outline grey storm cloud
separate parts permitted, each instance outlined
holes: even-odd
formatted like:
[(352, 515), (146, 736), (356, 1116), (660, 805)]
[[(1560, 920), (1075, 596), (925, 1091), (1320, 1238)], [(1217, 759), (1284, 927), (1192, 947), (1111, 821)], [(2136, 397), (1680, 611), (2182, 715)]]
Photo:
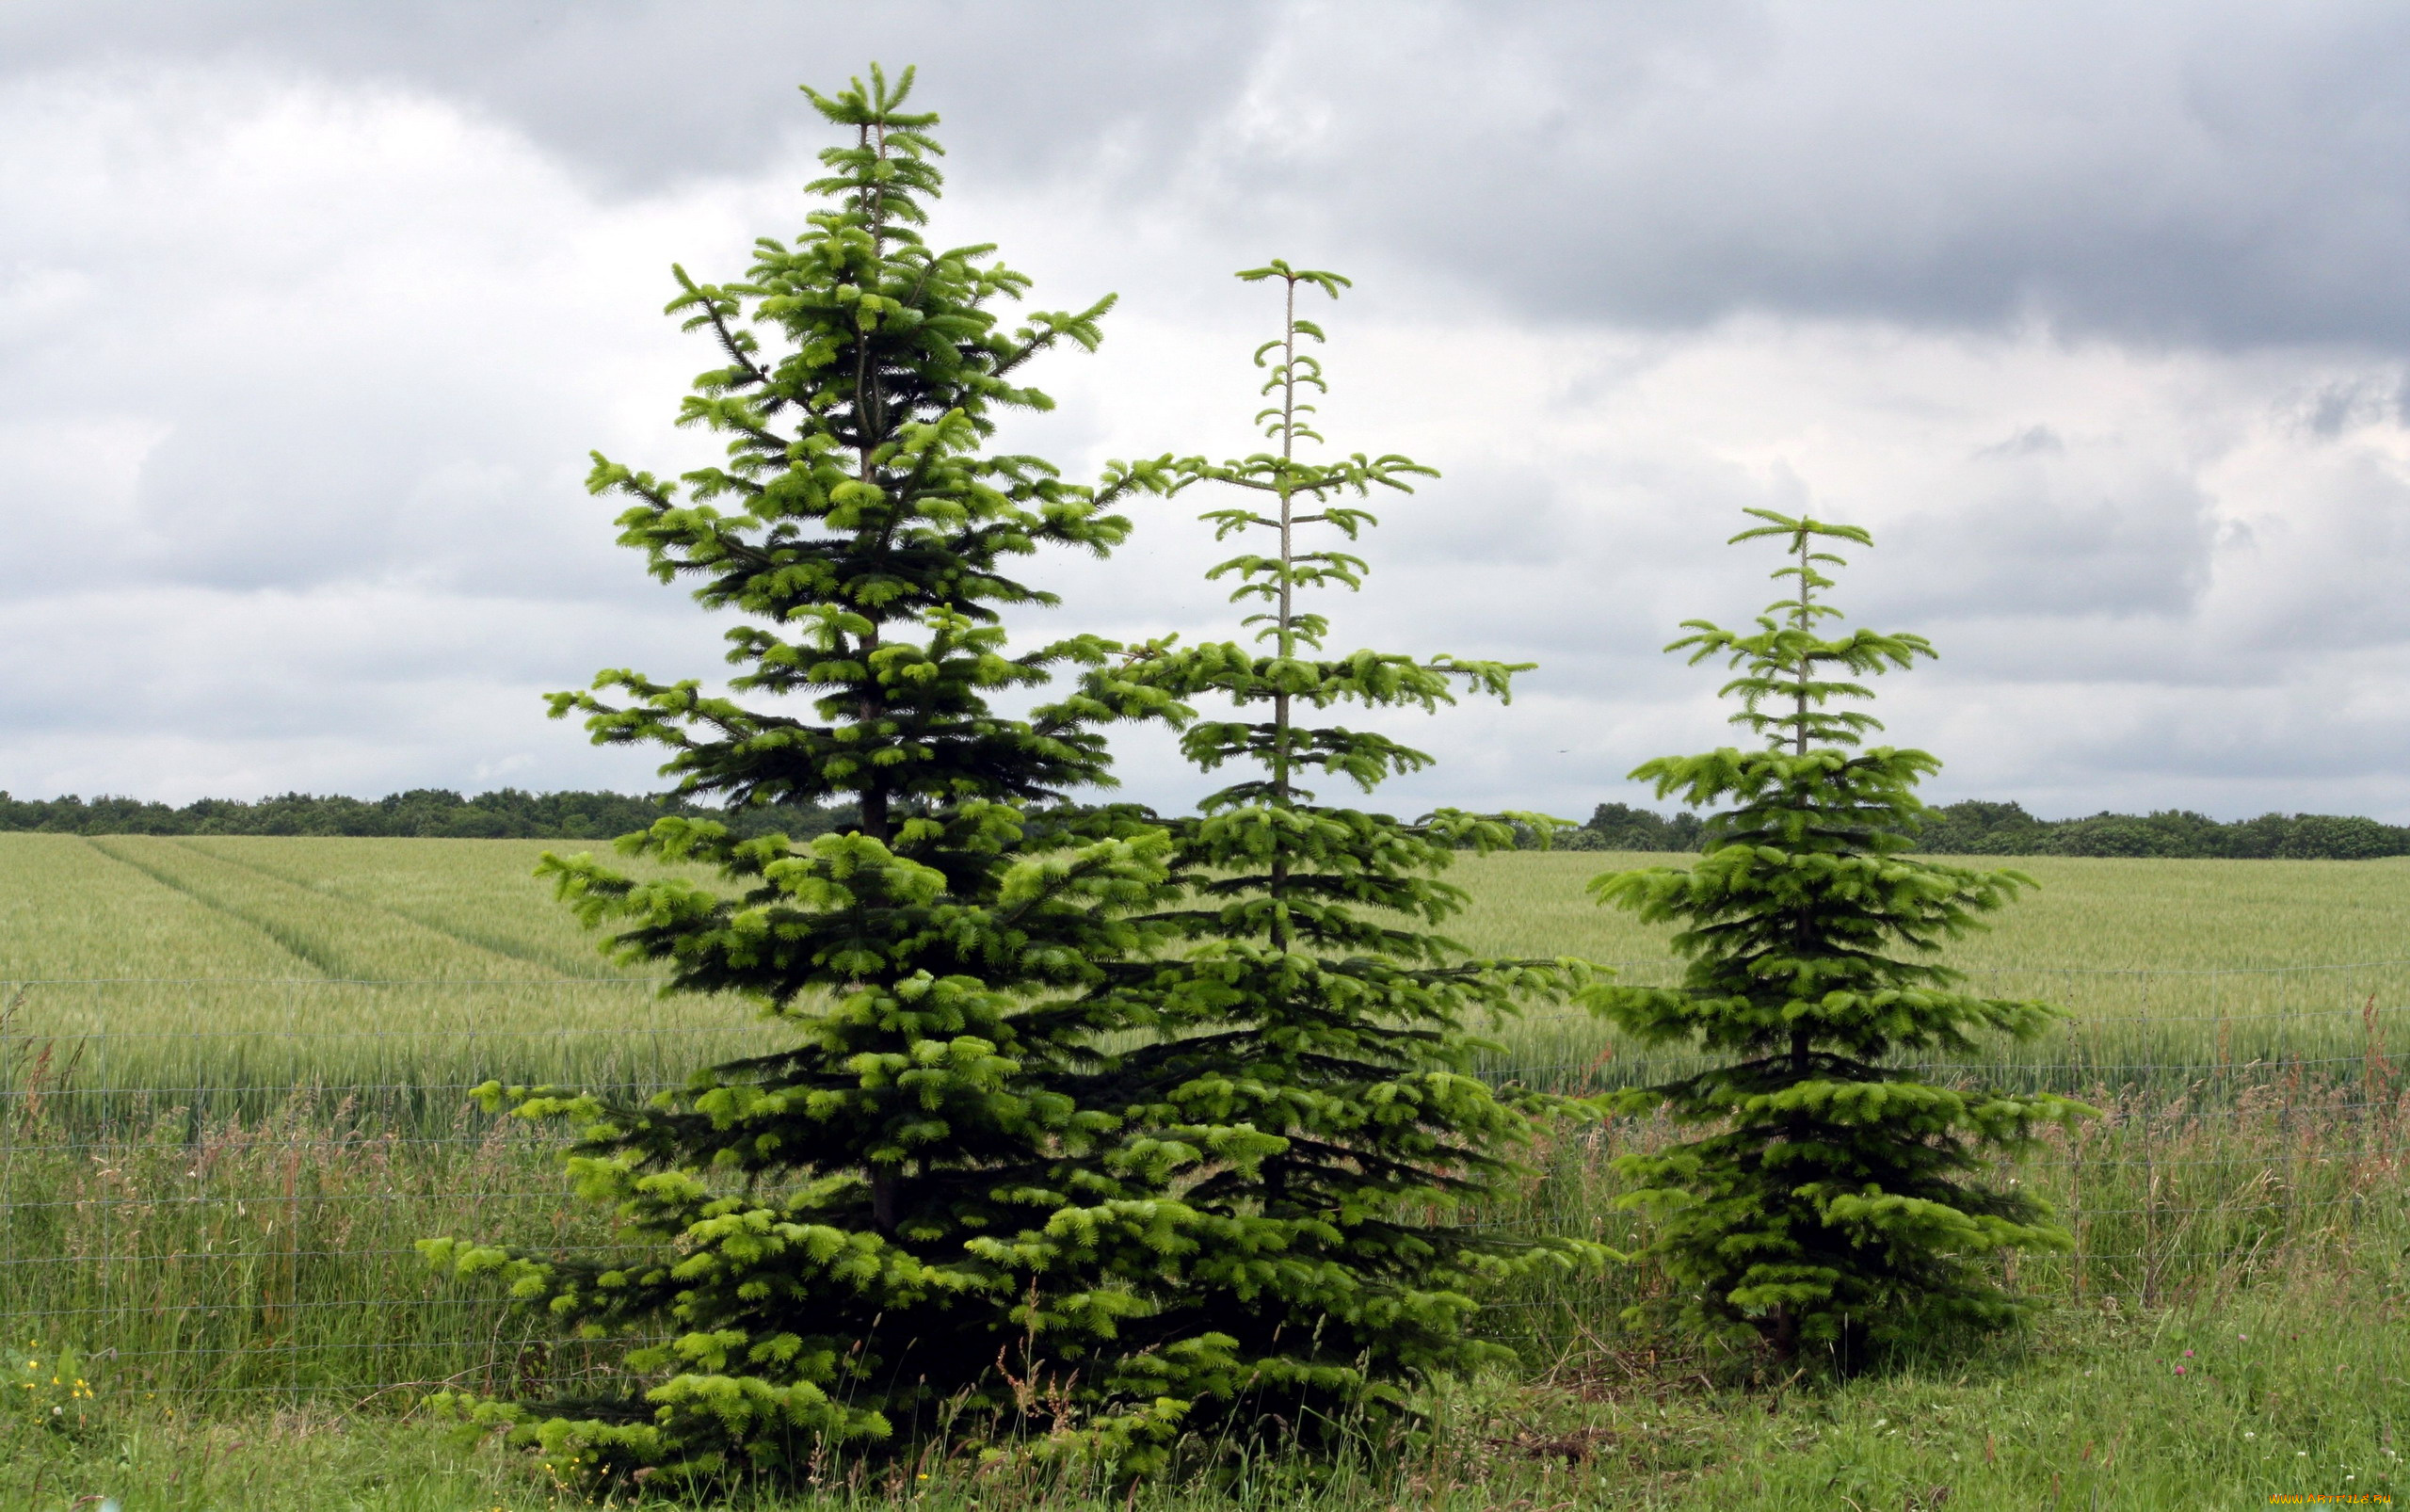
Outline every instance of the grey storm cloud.
[(754, 173), (812, 133), (797, 84), (830, 89), (878, 59), (892, 72), (917, 65), (935, 86), (924, 99), (978, 135), (972, 159), (984, 170), (1026, 177), (1068, 169), (1111, 134), (1122, 143), (1169, 154), (1187, 127), (1243, 86), (1261, 35), (1278, 24), (1276, 8), (1259, 3), (1149, 7), (1088, 0), (1033, 7), (904, 0), (870, 7), (790, 0), (429, 0), (421, 4), (329, 7), (311, 0), (233, 0), (201, 8), (164, 0), (100, 0), (96, 5), (27, 4), (0, 10), (0, 65), (13, 73), (88, 65), (193, 60), (288, 70), (356, 85), (396, 84), (432, 90), (507, 121), (601, 186), (630, 193), (697, 175)]
[(0, 11), (0, 68), (9, 72), (167, 59), (227, 62), (429, 89), (507, 121), (599, 185), (632, 192), (696, 174), (755, 172), (811, 134), (793, 85), (835, 81), (874, 56), (919, 63), (959, 137), (960, 165), (997, 181), (1091, 181), (1132, 201), (1164, 201), (1263, 234), (1300, 233), (1458, 282), (1524, 316), (1685, 325), (1748, 309), (1974, 324), (2041, 314), (2064, 325), (2165, 341), (2410, 343), (2410, 11), (2386, 4), (2048, 0), (2020, 5), (1515, 3), (884, 5), (491, 0), (346, 8), (297, 0), (37, 4)]
[[(710, 676), (719, 629), (612, 545), (611, 506), (583, 492), (586, 448), (670, 473), (708, 449), (667, 422), (701, 353), (658, 314), (672, 258), (708, 278), (735, 274), (753, 235), (792, 232), (824, 133), (795, 87), (914, 62), (952, 153), (940, 236), (998, 240), (1050, 306), (1121, 292), (1103, 352), (1046, 368), (1057, 412), (1015, 421), (1008, 439), (1084, 474), (1115, 455), (1245, 451), (1261, 299), (1227, 273), (1276, 252), (1358, 276), (1332, 324), (1333, 440), (1436, 463), (1444, 478), (1383, 508), (1368, 591), (1333, 606), (1342, 639), (1538, 663), (1513, 706), (1400, 725), (1443, 764), (1383, 799), (1530, 803), (1580, 813), (1643, 757), (1728, 738), (1707, 670), (1659, 654), (1685, 618), (1746, 619), (1772, 592), (1761, 561), (1721, 547), (1744, 507), (1807, 509), (1870, 523), (1884, 544), (1850, 572), (1849, 602), (1872, 621), (1930, 631), (1946, 658), (1886, 693), (1893, 733), (1950, 758), (1936, 795), (2019, 796), (2047, 811), (2188, 803), (2228, 813), (2285, 806), (2410, 816), (2410, 424), (2403, 413), (2410, 348), (2410, 11), (2373, 4), (1377, 4), (633, 3), (22, 0), (0, 8), (0, 511), (16, 564), (0, 594), (0, 788), (189, 796), (413, 784), (646, 785), (651, 763), (544, 721), (538, 695), (614, 665)], [(1152, 507), (1114, 561), (1033, 564), (1078, 626), (1121, 635), (1228, 634), (1229, 610), (1197, 573), (1214, 547), (1182, 505)], [(1177, 802), (1195, 789), (1163, 741), (1138, 736), (1122, 758), (1133, 796)]]

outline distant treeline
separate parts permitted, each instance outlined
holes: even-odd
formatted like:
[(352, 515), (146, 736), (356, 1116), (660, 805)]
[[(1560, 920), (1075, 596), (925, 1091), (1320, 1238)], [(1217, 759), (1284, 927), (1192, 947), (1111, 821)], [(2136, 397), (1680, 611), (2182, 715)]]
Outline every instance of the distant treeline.
[[(125, 797), (19, 800), (0, 791), (0, 830), (88, 834), (249, 835), (606, 840), (672, 815), (715, 819), (746, 836), (779, 829), (801, 838), (851, 823), (852, 810), (722, 810), (668, 796), (574, 791), (539, 794), (506, 788), (466, 797), (451, 790), (419, 789), (373, 800), (294, 794), (249, 802), (208, 798), (180, 807)], [(2410, 854), (2410, 828), (2361, 817), (2273, 813), (2228, 824), (2186, 810), (2042, 821), (2013, 802), (1965, 801), (1939, 808), (1918, 837), (1920, 850), (1945, 854), (2188, 858), (2363, 859)], [(1666, 815), (1623, 803), (1603, 803), (1579, 831), (1558, 843), (1577, 849), (1676, 852), (1697, 849), (1705, 826), (1695, 812)]]
[[(2189, 811), (2167, 810), (2138, 816), (2107, 812), (2068, 820), (2039, 820), (2016, 803), (1971, 800), (1939, 807), (1918, 834), (1918, 848), (1930, 854), (2040, 855), (2192, 859), (2361, 859), (2410, 855), (2410, 826), (2388, 825), (2364, 817), (2273, 813), (2228, 823)], [(1684, 852), (1697, 847), (1705, 826), (1695, 813), (1666, 816), (1621, 803), (1601, 804), (1571, 842), (1576, 848)]]
[(251, 802), (208, 798), (180, 807), (120, 796), (21, 801), (0, 791), (0, 830), (88, 834), (239, 835), (603, 840), (648, 827), (659, 818), (673, 815), (715, 819), (747, 836), (779, 829), (795, 836), (823, 833), (850, 820), (852, 810), (720, 810), (665, 796), (638, 796), (607, 792), (533, 793), (506, 788), (468, 797), (450, 790), (418, 789), (372, 800), (296, 793)]

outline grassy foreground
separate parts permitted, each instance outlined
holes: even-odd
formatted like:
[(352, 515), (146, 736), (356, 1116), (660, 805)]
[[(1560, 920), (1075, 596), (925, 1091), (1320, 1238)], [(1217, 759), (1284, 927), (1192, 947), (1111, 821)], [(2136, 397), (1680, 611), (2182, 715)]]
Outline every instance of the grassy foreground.
[[(1149, 1488), (1135, 1501), (1027, 1468), (932, 1464), (877, 1477), (831, 1469), (818, 1505), (1293, 1507), (1342, 1512), (1393, 1506), (1938, 1506), (1937, 1487), (1978, 1507), (2235, 1505), (2276, 1490), (2390, 1490), (2400, 1434), (2410, 1425), (2405, 1099), (2391, 1087), (2381, 1109), (2340, 1091), (2287, 1104), (2273, 1094), (2205, 1110), (2103, 1095), (2104, 1115), (2031, 1164), (2023, 1175), (2068, 1214), (2081, 1243), (2073, 1257), (2025, 1260), (2018, 1280), (2046, 1309), (2029, 1338), (1931, 1355), (1842, 1387), (1777, 1379), (1748, 1355), (1693, 1351), (1621, 1321), (1622, 1309), (1663, 1290), (1648, 1268), (1633, 1265), (1498, 1297), (1482, 1327), (1520, 1352), (1523, 1373), (1454, 1388), (1432, 1402), (1434, 1441), (1413, 1450), (1377, 1447), (1316, 1486), (1273, 1451), (1251, 1456), (1230, 1481)], [(603, 1240), (592, 1214), (565, 1200), (544, 1150), (508, 1134), (427, 1144), (321, 1134), (299, 1105), (284, 1123), (92, 1148), (18, 1124), (0, 1133), (14, 1191), (0, 1397), (0, 1508), (71, 1508), (73, 1496), (114, 1495), (123, 1507), (527, 1507), (578, 1504), (513, 1456), (459, 1447), (412, 1410), (439, 1382), (491, 1389), (585, 1379), (594, 1360), (433, 1281), (408, 1249), (413, 1238), (454, 1231), (541, 1244)], [(1549, 1174), (1481, 1221), (1637, 1243), (1608, 1161), (1665, 1131), (1628, 1121), (1570, 1138), (1548, 1154)]]
[[(410, 1243), (445, 1231), (543, 1246), (602, 1240), (542, 1147), (462, 1107), (460, 1090), (488, 1075), (645, 1086), (774, 1034), (736, 1004), (658, 999), (649, 982), (613, 972), (530, 877), (537, 842), (0, 838), (0, 1509), (250, 1507), (521, 1508), (571, 1504), (506, 1456), (456, 1445), (410, 1410), (426, 1387), (573, 1379), (597, 1363), (428, 1279)], [(1746, 1358), (1688, 1354), (1617, 1319), (1660, 1284), (1642, 1267), (1496, 1299), (1483, 1327), (1522, 1353), (1527, 1369), (1435, 1399), (1431, 1443), (1377, 1449), (1314, 1486), (1275, 1452), (1253, 1456), (1229, 1484), (1154, 1487), (1133, 1500), (1018, 1468), (929, 1465), (880, 1481), (832, 1469), (816, 1504), (1375, 1507), (2036, 1507), (2263, 1505), (2271, 1493), (2389, 1493), (2410, 1392), (2403, 1304), (2410, 1275), (2410, 1120), (2395, 1041), (2410, 1001), (2410, 863), (2031, 860), (2043, 890), (1956, 957), (1994, 990), (2060, 1001), (2077, 1016), (2061, 1035), (1965, 1072), (2064, 1085), (2103, 1109), (2019, 1174), (2070, 1220), (2077, 1254), (2025, 1262), (2017, 1280), (2046, 1310), (2028, 1339), (1927, 1358), (1840, 1388), (1767, 1380)], [(1469, 858), (1456, 874), (1475, 898), (1456, 935), (1481, 954), (1588, 955), (1647, 981), (1667, 973), (1662, 939), (1586, 902), (1580, 882), (1599, 869), (1669, 859), (1583, 854)], [(1607, 1162), (1668, 1137), (1663, 1126), (1626, 1121), (1563, 1142), (1529, 1191), (1476, 1221), (1637, 1243)], [(1559, 1013), (1503, 1029), (1494, 1074), (1596, 1087), (1668, 1070), (1579, 1016)]]
[[(2195, 1508), (2260, 1505), (2288, 1493), (2387, 1497), (2402, 1489), (2401, 1438), (2410, 1427), (2410, 1343), (2397, 1275), (2305, 1278), (2286, 1287), (2140, 1317), (2101, 1310), (2052, 1317), (2025, 1343), (1922, 1361), (1839, 1387), (1743, 1388), (1685, 1361), (1631, 1352), (1569, 1357), (1534, 1381), (1476, 1383), (1438, 1404), (1437, 1443), (1416, 1452), (1374, 1454), (1309, 1485), (1277, 1455), (1255, 1455), (1220, 1481), (1148, 1487), (1129, 1495), (1021, 1468), (931, 1463), (874, 1476), (833, 1469), (817, 1493), (763, 1506), (1075, 1507), (1362, 1509), (1723, 1508)], [(467, 1447), (435, 1425), (314, 1409), (195, 1420), (147, 1407), (87, 1412), (42, 1427), (22, 1413), (0, 1421), (0, 1509), (50, 1512), (113, 1496), (122, 1508), (485, 1512), (583, 1505), (490, 1446)]]

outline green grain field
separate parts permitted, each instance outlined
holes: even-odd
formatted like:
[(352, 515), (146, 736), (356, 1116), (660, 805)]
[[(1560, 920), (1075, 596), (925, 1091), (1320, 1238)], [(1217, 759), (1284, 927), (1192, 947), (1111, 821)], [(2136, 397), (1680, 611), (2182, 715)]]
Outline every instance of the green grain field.
[[(611, 974), (611, 969), (532, 872), (551, 842), (352, 839), (100, 837), (0, 833), (0, 979), (238, 978), (554, 981)], [(1971, 938), (1957, 961), (1981, 971), (2236, 972), (2391, 960), (2410, 953), (2410, 859), (2366, 861), (2142, 861), (2040, 857), (2009, 861), (2041, 884), (1989, 933)], [(1559, 852), (1463, 858), (1452, 874), (1474, 897), (1454, 934), (1477, 954), (1575, 955), (1649, 969), (1663, 957), (1663, 935), (1589, 903), (1582, 883), (1603, 869), (1669, 862), (1663, 856)]]
[[(0, 834), (0, 982), (8, 983), (8, 1036), (78, 1057), (76, 1084), (94, 1097), (170, 1089), (196, 1109), (255, 1101), (304, 1084), (424, 1104), (491, 1076), (619, 1085), (648, 1083), (767, 1041), (747, 1004), (659, 997), (648, 978), (614, 968), (533, 875), (544, 842), (109, 837)], [(2048, 1041), (2001, 1049), (1985, 1070), (2054, 1086), (2211, 1074), (2279, 1060), (2337, 1069), (2357, 1060), (2410, 1003), (2410, 861), (2138, 861), (2041, 858), (2020, 863), (2041, 884), (1990, 933), (1971, 938), (1951, 957), (1984, 990), (2059, 1004), (2071, 1017)], [(1582, 883), (1608, 867), (1664, 863), (1664, 857), (1560, 853), (1466, 857), (1454, 871), (1474, 900), (1453, 932), (1479, 956), (1582, 956), (1643, 984), (1669, 981), (1677, 968), (1662, 933), (1591, 904)], [(1567, 1086), (1647, 1079), (1679, 1063), (1621, 1047), (1583, 1013), (1558, 1005), (1501, 1027), (1493, 1073)]]
[(761, 1028), (741, 1005), (663, 1002), (651, 979), (616, 970), (533, 875), (540, 843), (343, 839), (82, 838), (34, 834), (0, 836), (0, 968), (11, 1040), (43, 1045), (56, 1064), (73, 1057), (77, 1114), (120, 1118), (124, 1098), (155, 1094), (197, 1112), (262, 1110), (298, 1086), (330, 1089), (366, 1107), (400, 1102), (447, 1119), (465, 1088), (490, 1076), (574, 1080), (586, 1085), (635, 1084), (759, 1043)]
[[(540, 842), (100, 837), (7, 834), (0, 852), (0, 1336), (39, 1361), (22, 1399), (99, 1426), (78, 1438), (0, 1415), (0, 1459), (148, 1490), (153, 1505), (318, 1505), (480, 1507), (559, 1504), (544, 1488), (395, 1426), (359, 1438), (436, 1384), (571, 1383), (597, 1361), (429, 1278), (411, 1243), (444, 1232), (538, 1246), (608, 1243), (607, 1226), (570, 1198), (544, 1134), (485, 1118), (462, 1095), (486, 1076), (645, 1087), (778, 1037), (744, 1002), (661, 997), (654, 980), (613, 968), (534, 876)], [(2026, 1258), (2018, 1279), (2048, 1310), (2035, 1342), (1828, 1394), (1789, 1397), (1617, 1323), (1621, 1309), (1660, 1283), (1636, 1266), (1495, 1297), (1484, 1327), (1532, 1362), (1528, 1377), (1468, 1386), (1432, 1458), (1366, 1468), (1351, 1489), (1261, 1488), (1142, 1504), (1377, 1507), (1412, 1496), (1435, 1505), (1825, 1505), (1845, 1482), (1868, 1507), (1947, 1483), (2019, 1506), (2147, 1480), (2154, 1497), (2097, 1505), (2192, 1505), (2188, 1464), (2216, 1464), (2217, 1487), (2279, 1488), (2273, 1457), (2221, 1448), (2249, 1431), (2378, 1489), (2410, 1400), (2378, 1362), (2410, 1356), (2396, 1300), (2410, 1292), (2410, 1113), (2393, 1063), (2410, 1059), (2410, 862), (2030, 861), (2039, 890), (1950, 957), (1988, 991), (2060, 1003), (2070, 1017), (2046, 1039), (1945, 1074), (2061, 1086), (2100, 1109), (2018, 1174), (2059, 1205), (2078, 1241), (2073, 1255)], [(1518, 853), (1460, 861), (1474, 905), (1453, 932), (1481, 956), (1583, 956), (1646, 983), (1674, 973), (1663, 936), (1588, 903), (1587, 877), (1667, 857)], [(1617, 1207), (1613, 1157), (1675, 1136), (1649, 1120), (1616, 1120), (1557, 1139), (1518, 1198), (1473, 1221), (1636, 1245), (1639, 1219)], [(1490, 1074), (1579, 1088), (1621, 1085), (1676, 1069), (1560, 1006), (1500, 1027)], [(2144, 1429), (2096, 1430), (2092, 1421), (2135, 1392), (2167, 1394), (2177, 1343), (2238, 1350), (2221, 1332), (2272, 1340), (2241, 1395), (2184, 1384)], [(1885, 1425), (1909, 1397), (1974, 1418), (2009, 1377), (2046, 1383), (2050, 1421), (1897, 1442)], [(275, 1441), (307, 1474), (193, 1500), (178, 1456), (243, 1463), (235, 1440)], [(1065, 1487), (958, 1482), (951, 1505), (1074, 1504)], [(2319, 1328), (2338, 1306), (2369, 1321), (2364, 1348), (2329, 1348)], [(0, 1472), (0, 1508), (55, 1504), (30, 1482)], [(2322, 1380), (2360, 1393), (2347, 1413), (2309, 1404)], [(889, 1503), (894, 1487), (854, 1484), (839, 1504)]]

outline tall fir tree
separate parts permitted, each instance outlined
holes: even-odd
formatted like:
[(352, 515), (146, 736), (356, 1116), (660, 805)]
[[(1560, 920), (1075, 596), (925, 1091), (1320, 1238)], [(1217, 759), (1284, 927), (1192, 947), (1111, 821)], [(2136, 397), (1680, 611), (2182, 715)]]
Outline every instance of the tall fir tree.
[(1367, 791), (1432, 759), (1376, 732), (1308, 724), (1301, 716), (1339, 705), (1435, 711), (1466, 688), (1504, 700), (1517, 666), (1364, 650), (1331, 655), (1327, 617), (1300, 605), (1308, 589), (1361, 586), (1366, 562), (1334, 544), (1307, 549), (1312, 526), (1354, 541), (1378, 522), (1358, 502), (1377, 489), (1403, 492), (1434, 471), (1397, 455), (1309, 461), (1313, 395), (1326, 390), (1320, 362), (1299, 345), (1325, 337), (1296, 308), (1300, 290), (1338, 297), (1346, 279), (1277, 263), (1237, 276), (1276, 285), (1286, 299), (1283, 328), (1255, 354), (1272, 404), (1257, 417), (1278, 448), (1218, 464), (1185, 463), (1186, 481), (1241, 490), (1246, 502), (1207, 513), (1220, 539), (1261, 532), (1267, 545), (1215, 565), (1207, 577), (1234, 580), (1255, 643), (1151, 644), (1124, 675), (1177, 700), (1226, 700), (1236, 717), (1191, 719), (1180, 737), (1186, 757), (1208, 772), (1237, 764), (1256, 769), (1172, 825), (1188, 906), (1156, 916), (1191, 942), (1176, 957), (1119, 967), (1103, 997), (1155, 1023), (1158, 1037), (1121, 1058), (1132, 1130), (1204, 1156), (1181, 1192), (1183, 1246), (1155, 1285), (1147, 1336), (1222, 1351), (1223, 1375), (1184, 1386), (1195, 1428), (1228, 1414), (1294, 1445), (1405, 1406), (1416, 1382), (1509, 1358), (1468, 1327), (1484, 1292), (1532, 1269), (1599, 1263), (1606, 1252), (1579, 1243), (1515, 1239), (1469, 1220), (1464, 1209), (1517, 1182), (1534, 1122), (1583, 1111), (1568, 1101), (1484, 1082), (1475, 1064), (1497, 1047), (1479, 1031), (1528, 1000), (1563, 997), (1587, 978), (1583, 962), (1475, 959), (1431, 928), (1464, 908), (1467, 893), (1440, 878), (1460, 848), (1511, 845), (1515, 820), (1547, 832), (1556, 822), (1533, 814), (1485, 816), (1443, 809), (1414, 822), (1316, 801), (1308, 781), (1342, 779)]
[(2082, 1113), (2064, 1098), (1933, 1086), (1896, 1056), (1975, 1054), (1978, 1033), (2031, 1037), (2060, 1015), (2042, 1004), (1974, 996), (1934, 954), (2032, 884), (2023, 874), (1940, 865), (1905, 855), (1926, 810), (1914, 790), (1941, 764), (1925, 751), (1861, 745), (1881, 725), (1869, 713), (1833, 705), (1872, 697), (1862, 679), (1935, 655), (1923, 637), (1861, 629), (1827, 635), (1830, 541), (1873, 544), (1864, 529), (1749, 509), (1761, 523), (1731, 539), (1782, 539), (1789, 559), (1773, 575), (1791, 586), (1745, 635), (1698, 619), (1667, 650), (1724, 660), (1738, 673), (1722, 689), (1742, 705), (1732, 721), (1763, 737), (1763, 747), (1651, 760), (1631, 774), (1689, 806), (1717, 810), (1695, 864), (1606, 873), (1590, 884), (1594, 895), (1651, 924), (1679, 924), (1672, 945), (1690, 961), (1679, 988), (1591, 987), (1588, 1002), (1644, 1044), (1689, 1044), (1729, 1064), (1618, 1097), (1620, 1112), (1659, 1111), (1714, 1132), (1658, 1153), (1625, 1156), (1618, 1165), (1658, 1223), (1650, 1253), (1675, 1284), (1682, 1314), (1695, 1326), (1759, 1335), (1775, 1355), (1856, 1369), (1873, 1347), (1938, 1327), (2003, 1327), (2022, 1311), (1990, 1271), (2000, 1252), (2068, 1245), (2038, 1200), (1984, 1179), (1987, 1159), (2019, 1154), (2045, 1126)]
[[(1135, 1389), (1093, 1353), (1143, 1300), (1125, 1278), (1170, 1244), (1143, 1151), (1095, 1158), (1118, 1125), (1092, 1098), (1099, 1037), (1129, 1027), (1112, 1002), (1076, 998), (1150, 936), (1129, 917), (1159, 897), (1167, 840), (1111, 809), (1048, 822), (1041, 844), (1023, 811), (1109, 779), (1098, 724), (1165, 700), (1111, 676), (1108, 643), (1082, 635), (1014, 654), (997, 613), (1053, 601), (1007, 574), (1012, 559), (1052, 546), (1105, 552), (1127, 532), (1113, 500), (1169, 485), (1162, 465), (1115, 466), (1095, 489), (1069, 484), (1040, 458), (987, 450), (1000, 410), (1050, 407), (1020, 372), (1051, 347), (1094, 347), (1109, 299), (1006, 329), (994, 309), (1029, 286), (985, 246), (933, 249), (916, 232), (940, 187), (933, 116), (903, 109), (913, 75), (871, 80), (811, 103), (851, 139), (823, 153), (822, 206), (795, 240), (761, 239), (744, 282), (699, 284), (680, 269), (670, 311), (715, 343), (723, 362), (698, 378), (679, 420), (726, 436), (728, 461), (667, 482), (597, 456), (589, 487), (632, 497), (619, 538), (709, 608), (738, 611), (726, 696), (619, 669), (553, 700), (554, 716), (580, 713), (598, 744), (664, 746), (681, 795), (811, 812), (832, 799), (858, 805), (859, 823), (802, 844), (680, 816), (619, 843), (632, 856), (716, 868), (718, 888), (659, 868), (639, 877), (587, 856), (546, 860), (562, 893), (627, 963), (667, 967), (672, 991), (746, 1000), (792, 1030), (787, 1049), (711, 1068), (650, 1103), (549, 1088), (486, 1086), (488, 1105), (574, 1126), (570, 1166), (583, 1197), (613, 1207), (633, 1256), (542, 1254), (446, 1239), (425, 1246), (439, 1266), (504, 1283), (522, 1305), (585, 1337), (667, 1336), (626, 1353), (627, 1393), (590, 1401), (468, 1403), (590, 1486), (649, 1471), (669, 1479), (798, 1472), (813, 1455), (909, 1443), (949, 1413), (1017, 1412), (1016, 1377), (1085, 1375), (1104, 1447), (1165, 1435), (1143, 1364)], [(1078, 696), (1016, 719), (991, 706), (1066, 669), (1090, 673)]]

